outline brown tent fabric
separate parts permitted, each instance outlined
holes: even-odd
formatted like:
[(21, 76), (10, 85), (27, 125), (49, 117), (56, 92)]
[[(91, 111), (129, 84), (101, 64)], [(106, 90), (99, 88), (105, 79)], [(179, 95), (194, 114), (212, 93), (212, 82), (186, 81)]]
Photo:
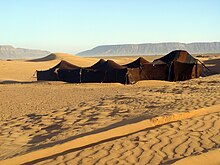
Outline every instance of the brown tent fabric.
[(187, 80), (192, 78), (192, 75), (193, 69), (195, 65), (193, 64), (183, 63), (176, 61), (174, 61), (172, 67), (173, 67), (173, 71), (170, 76), (170, 80), (173, 81), (182, 81)]
[(55, 81), (58, 81), (59, 80), (57, 72), (60, 69), (78, 69), (81, 67), (72, 64), (66, 61), (62, 60), (61, 62), (54, 66), (54, 67), (47, 70), (41, 71), (37, 71), (37, 80)]
[(45, 70), (43, 71), (36, 71), (37, 75), (37, 79), (38, 81), (42, 80), (47, 81), (57, 81), (58, 79), (57, 74), (52, 70)]
[(150, 63), (148, 64), (144, 64), (142, 67), (140, 74), (141, 80), (167, 80), (167, 77), (169, 68), (167, 64), (154, 64)]
[(58, 80), (61, 81), (72, 83), (80, 83), (81, 81), (81, 68), (76, 68), (78, 69), (58, 69), (57, 74)]
[(163, 62), (167, 64), (169, 64), (173, 61), (177, 61), (182, 63), (195, 64), (197, 60), (186, 51), (184, 50), (175, 50), (162, 57), (153, 61), (153, 63), (157, 62), (158, 60)]
[(93, 65), (89, 67), (81, 68), (76, 68), (64, 69), (60, 69), (58, 70), (58, 74), (59, 80), (71, 83), (75, 83), (98, 82), (102, 82), (104, 78), (104, 73), (99, 70), (96, 70), (107, 61), (103, 60), (105, 59), (100, 59), (98, 62)]
[(80, 67), (72, 64), (66, 61), (62, 61), (54, 67), (47, 70), (41, 71), (37, 71), (37, 80), (58, 81), (56, 80), (74, 83), (97, 82), (95, 83), (107, 82), (111, 83), (116, 82), (124, 84), (131, 84), (141, 80), (160, 80), (177, 81), (181, 81), (193, 78), (197, 78), (201, 75), (203, 67), (202, 65), (198, 64), (198, 60), (191, 56), (188, 52), (181, 50), (173, 51), (165, 56), (155, 60), (153, 63), (149, 63), (148, 61), (141, 57), (134, 61), (128, 64), (122, 66), (111, 60), (107, 60), (101, 59), (93, 65), (89, 67)]
[(107, 83), (111, 83), (116, 82), (124, 84), (128, 84), (137, 82), (140, 78), (139, 74), (139, 70), (138, 68), (134, 68), (130, 69), (120, 65), (111, 60), (109, 60), (105, 61), (101, 59), (95, 64), (89, 67), (85, 68), (62, 69), (58, 69), (58, 76), (57, 76), (59, 80), (71, 83), (102, 83), (100, 82)]
[(126, 84), (130, 83), (130, 80), (128, 78), (128, 69), (126, 67), (122, 66), (111, 60), (107, 60), (106, 62), (100, 65), (95, 69), (103, 73), (104, 74), (103, 81), (101, 82), (106, 82), (110, 83), (117, 82), (124, 84)]
[(107, 61), (103, 59), (100, 59), (98, 62), (91, 66), (86, 68), (87, 69), (97, 69)]
[(93, 69), (82, 69), (81, 78), (81, 82), (84, 83), (99, 83), (103, 82), (105, 75), (105, 73), (99, 70)]
[(128, 83), (126, 84), (133, 84), (141, 80), (142, 80), (141, 75), (141, 69), (139, 68), (128, 68), (127, 77), (128, 75), (127, 80), (128, 78)]
[(203, 71), (203, 65), (201, 64), (196, 64), (198, 65), (194, 65), (192, 72), (191, 78), (197, 78), (201, 76)]
[(58, 72), (58, 76), (60, 81), (62, 81), (72, 83), (99, 83), (103, 82), (105, 75), (105, 73), (99, 70), (92, 69), (88, 69), (83, 68), (79, 69), (59, 69)]
[(127, 68), (123, 66), (119, 64), (118, 64), (112, 60), (107, 60), (106, 62), (101, 64), (102, 65), (98, 65), (100, 66), (95, 69), (106, 71), (110, 71), (116, 69), (120, 69), (118, 70), (122, 69), (126, 69)]
[(139, 68), (143, 65), (149, 63), (151, 63), (142, 57), (139, 57), (139, 58), (132, 62), (124, 65), (122, 66), (129, 68)]
[(202, 70), (202, 66), (198, 64), (198, 60), (196, 59), (192, 56), (186, 51), (182, 50), (175, 50), (164, 56), (160, 58), (153, 61), (153, 64), (167, 64), (168, 68), (169, 68), (167, 74), (167, 80), (170, 81), (180, 81), (187, 80), (193, 78), (197, 78), (201, 76)]
[(78, 66), (70, 63), (66, 61), (62, 60), (61, 62), (52, 68), (50, 68), (54, 70), (59, 69), (77, 69), (82, 68)]
[(140, 80), (140, 72), (139, 68), (128, 68), (124, 66), (122, 66), (118, 64), (111, 60), (107, 60), (106, 62), (98, 68), (96, 69), (100, 71), (100, 72), (104, 72), (104, 78), (102, 82), (118, 82), (124, 84), (131, 84), (135, 83)]
[(198, 78), (201, 75), (202, 71), (203, 68), (201, 64), (196, 65), (194, 64), (181, 63), (181, 62), (174, 61), (173, 66), (173, 70), (174, 70), (173, 74), (170, 79), (173, 81), (182, 81), (194, 78)]
[(116, 69), (110, 70), (105, 72), (104, 78), (102, 82), (107, 83), (114, 83), (116, 82), (124, 84), (129, 84), (129, 81), (127, 75), (127, 68), (123, 69)]

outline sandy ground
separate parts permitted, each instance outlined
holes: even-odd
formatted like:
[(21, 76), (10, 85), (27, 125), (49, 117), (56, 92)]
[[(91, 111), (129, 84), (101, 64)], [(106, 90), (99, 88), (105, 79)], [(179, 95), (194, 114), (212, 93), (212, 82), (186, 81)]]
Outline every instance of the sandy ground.
[[(220, 141), (219, 136), (220, 112), (216, 112), (201, 116), (179, 121), (148, 129), (123, 137), (111, 139), (106, 141), (70, 150), (56, 154), (56, 148), (53, 146), (53, 155), (29, 162), (30, 163), (49, 164), (53, 163), (57, 164), (61, 163), (68, 164), (144, 164), (168, 164), (185, 157), (196, 154), (200, 154), (206, 151), (215, 149), (219, 147)], [(99, 136), (95, 135), (97, 139)], [(210, 162), (206, 163), (210, 165)]]
[[(77, 65), (89, 66), (99, 60), (95, 58), (86, 58), (74, 57), (62, 54), (57, 54), (43, 59), (32, 61), (0, 61), (0, 94), (0, 160), (6, 160), (6, 163), (20, 164), (19, 160), (24, 161), (21, 163), (54, 164), (161, 164), (170, 164), (180, 159), (195, 155), (197, 155), (218, 149), (220, 145), (220, 115), (219, 111), (220, 97), (220, 75), (217, 75), (181, 82), (145, 81), (139, 82), (134, 85), (110, 84), (71, 84), (60, 82), (36, 82), (36, 78), (32, 76), (36, 69), (40, 70), (50, 68), (56, 64), (62, 59), (67, 60)], [(133, 60), (137, 57), (128, 57), (124, 58), (116, 58), (115, 61), (122, 64)], [(209, 65), (219, 71), (216, 63), (218, 59), (211, 59)], [(145, 122), (149, 120), (153, 121), (154, 125), (142, 124), (137, 124), (140, 122)], [(202, 113), (205, 107), (207, 109), (206, 113)], [(46, 153), (43, 157), (39, 152)], [(136, 123), (138, 127), (131, 127)], [(48, 151), (54, 151), (53, 155)], [(80, 141), (75, 145), (76, 140)], [(208, 59), (203, 59), (203, 61), (208, 61)], [(123, 131), (127, 132), (122, 135)], [(152, 57), (148, 60), (152, 61)], [(105, 135), (109, 133), (109, 137)]]

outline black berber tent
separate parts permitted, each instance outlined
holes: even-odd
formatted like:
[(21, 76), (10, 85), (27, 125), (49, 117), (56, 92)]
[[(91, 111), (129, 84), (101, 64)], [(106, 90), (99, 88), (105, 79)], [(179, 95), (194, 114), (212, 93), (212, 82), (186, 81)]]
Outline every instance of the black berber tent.
[(72, 64), (66, 61), (62, 61), (54, 67), (44, 71), (37, 71), (37, 80), (56, 81), (62, 81), (74, 83), (96, 82), (97, 83), (106, 82), (111, 83), (116, 82), (124, 84), (132, 84), (138, 81), (143, 80), (158, 80), (179, 81), (200, 77), (204, 65), (198, 64), (199, 61), (192, 56), (187, 52), (183, 50), (176, 50), (160, 58), (155, 60), (151, 63), (141, 57), (134, 61), (128, 64), (122, 66), (118, 64), (111, 60), (107, 60), (101, 59), (93, 65), (89, 67), (80, 67)]
[(37, 71), (37, 80), (56, 81), (63, 81), (73, 83), (78, 83), (95, 82), (99, 83), (104, 82), (116, 82), (124, 84), (129, 84), (134, 83), (140, 80), (139, 77), (139, 68), (128, 68), (120, 65), (111, 60), (106, 61), (102, 59), (96, 63), (92, 66), (83, 68), (69, 63), (65, 61), (62, 61), (54, 67), (44, 71)]
[(48, 69), (49, 70), (40, 71), (36, 71), (37, 73), (37, 80), (55, 81), (60, 80), (58, 76), (58, 70), (64, 69), (69, 70), (77, 69), (78, 71), (80, 68), (81, 67), (72, 64), (66, 61), (62, 60), (62, 61), (52, 68)]
[(164, 70), (166, 70), (166, 72), (164, 74), (166, 73), (165, 78), (165, 80), (172, 81), (180, 81), (189, 79), (194, 78), (200, 77), (202, 70), (202, 65), (197, 62), (200, 62), (196, 59), (186, 51), (184, 50), (175, 50), (164, 56), (160, 58), (153, 61), (153, 65), (156, 66), (162, 66), (166, 64), (168, 68)]
[(143, 66), (145, 64), (151, 63), (142, 57), (139, 57), (139, 58), (132, 62), (124, 65), (122, 66), (129, 68), (141, 68), (141, 66)]

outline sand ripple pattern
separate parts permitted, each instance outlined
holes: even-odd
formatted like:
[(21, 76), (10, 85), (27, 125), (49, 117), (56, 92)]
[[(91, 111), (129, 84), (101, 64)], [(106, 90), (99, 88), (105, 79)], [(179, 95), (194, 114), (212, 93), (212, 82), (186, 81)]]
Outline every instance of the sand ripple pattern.
[[(27, 152), (54, 145), (74, 136), (89, 132), (101, 128), (123, 121), (136, 118), (137, 121), (163, 115), (167, 115), (180, 112), (185, 112), (204, 107), (220, 104), (220, 75), (214, 76), (182, 82), (178, 82), (172, 85), (167, 85), (160, 87), (150, 87), (134, 85), (135, 86), (127, 86), (122, 88), (118, 88), (114, 96), (106, 94), (99, 99), (80, 103), (77, 105), (65, 107), (42, 114), (34, 113), (19, 117), (0, 121), (0, 126), (1, 130), (0, 135), (0, 159), (4, 159)], [(130, 154), (130, 152), (125, 154)]]
[(36, 163), (41, 164), (85, 164), (89, 165), (98, 164), (110, 164), (108, 165), (117, 164), (153, 164), (169, 164), (187, 156), (200, 154), (206, 152), (211, 149), (220, 148), (220, 112), (215, 113), (171, 123), (155, 128), (151, 129), (147, 129), (143, 131), (121, 138), (85, 148), (79, 151), (66, 153), (65, 154), (61, 153), (59, 156)]

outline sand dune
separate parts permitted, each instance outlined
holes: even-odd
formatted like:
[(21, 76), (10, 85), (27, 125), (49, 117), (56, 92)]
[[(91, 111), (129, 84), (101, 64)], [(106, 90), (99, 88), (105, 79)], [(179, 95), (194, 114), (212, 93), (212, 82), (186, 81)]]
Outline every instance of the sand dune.
[[(66, 60), (81, 66), (85, 63), (88, 67), (99, 60), (92, 58), (84, 58), (63, 54), (56, 54), (47, 60), (37, 62), (23, 61), (0, 61), (0, 94), (0, 160), (5, 160), (9, 162), (16, 160), (12, 163), (17, 165), (19, 161), (42, 164), (57, 164), (61, 163), (72, 164), (92, 164), (96, 163), (101, 164), (146, 164), (147, 161), (150, 164), (169, 164), (186, 157), (203, 153), (220, 148), (219, 133), (219, 111), (214, 109), (220, 104), (220, 75), (215, 75), (207, 77), (180, 82), (148, 81), (141, 81), (133, 85), (124, 85), (116, 83), (108, 84), (72, 84), (61, 82), (36, 82), (36, 78), (31, 75), (36, 69), (40, 70), (47, 69), (55, 65), (62, 59)], [(133, 61), (126, 57), (125, 61), (121, 58), (116, 58), (120, 63)], [(40, 154), (42, 150), (46, 153), (44, 155)], [(26, 159), (28, 154), (31, 158)], [(198, 112), (196, 116), (194, 112)], [(157, 125), (157, 127), (151, 127)]]
[(72, 63), (76, 65), (84, 66), (88, 66), (93, 64), (94, 62), (98, 61), (98, 58), (84, 58), (77, 56), (69, 54), (59, 53), (53, 53), (45, 57), (37, 59), (29, 60), (27, 61), (30, 62), (39, 62), (52, 61), (54, 60), (59, 61), (64, 60)]
[[(36, 59), (23, 61), (21, 60), (7, 61), (1, 60), (0, 63), (0, 69), (1, 67), (0, 74), (0, 81), (2, 82), (4, 81), (5, 83), (14, 81), (23, 82), (27, 82), (36, 81), (36, 70), (46, 70), (50, 68), (51, 68), (57, 64), (62, 60), (65, 60), (78, 66), (87, 67), (92, 65), (98, 61), (100, 59), (96, 58), (85, 58), (68, 54), (60, 53), (54, 53), (42, 58)], [(139, 57), (131, 57), (129, 58), (125, 58), (121, 59), (119, 58), (115, 58), (115, 61), (119, 63), (119, 64), (123, 64), (128, 63)]]
[(67, 54), (55, 53), (57, 54), (52, 54), (44, 58), (32, 60), (24, 61), (19, 60), (15, 61), (1, 61), (0, 64), (0, 69), (1, 67), (0, 74), (0, 81), (7, 81), (7, 80), (11, 81), (28, 82), (32, 81), (36, 81), (36, 79), (35, 74), (36, 70), (46, 70), (50, 68), (51, 68), (57, 64), (62, 60), (65, 60), (70, 62), (76, 65), (85, 66), (89, 66), (93, 64), (98, 61), (98, 59), (92, 58), (82, 58), (80, 57)]
[(49, 55), (44, 57), (35, 59), (27, 60), (29, 62), (39, 62), (48, 61), (55, 60), (59, 59), (56, 54), (53, 53)]
[[(220, 92), (218, 89), (220, 85), (220, 75), (205, 78), (175, 83), (156, 81), (143, 81), (132, 86), (130, 85), (126, 86), (119, 84), (83, 84), (79, 85), (75, 84), (55, 83), (4, 84), (0, 85), (1, 91), (6, 94), (0, 96), (2, 101), (1, 111), (3, 120), (0, 123), (2, 131), (0, 144), (2, 149), (0, 155), (2, 159), (8, 158), (51, 146), (70, 140), (76, 136), (80, 136), (91, 131), (110, 126), (121, 126), (127, 122), (127, 124), (132, 121), (139, 121), (163, 115), (171, 115), (175, 113), (187, 112), (196, 109), (219, 104)], [(47, 97), (44, 96), (47, 92)]]
[(219, 154), (220, 156), (220, 149), (215, 149), (217, 150), (207, 152), (207, 153), (202, 154), (195, 156), (191, 156), (180, 160), (174, 163), (173, 165), (185, 165), (185, 164), (189, 165), (193, 165), (197, 164), (202, 165), (219, 165), (220, 163)]
[[(18, 164), (30, 163), (31, 164), (41, 162), (51, 164), (51, 163), (55, 164), (63, 162), (71, 164), (82, 164), (86, 163), (91, 164), (99, 163), (104, 164), (112, 160), (117, 160), (113, 163), (134, 163), (134, 162), (142, 164), (155, 164), (171, 162), (183, 157), (201, 152), (213, 147), (217, 148), (220, 144), (219, 133), (220, 129), (217, 127), (220, 123), (220, 105), (219, 105), (208, 108), (204, 108), (189, 112), (176, 114), (168, 116), (158, 117), (123, 126), (110, 129), (106, 131), (81, 137), (59, 145), (30, 153), (0, 162), (2, 164), (10, 164), (14, 162)], [(120, 155), (115, 155), (110, 142), (113, 140), (114, 147), (120, 148)], [(179, 120), (183, 120), (178, 122), (164, 125), (151, 131), (145, 129)], [(91, 155), (84, 154), (83, 152), (88, 153), (88, 149), (92, 151), (93, 159), (86, 159)], [(79, 148), (83, 148), (80, 152), (80, 156), (76, 156), (75, 150), (79, 150)], [(124, 153), (132, 149), (128, 155)], [(148, 157), (144, 156), (144, 152), (150, 156)], [(196, 139), (192, 139), (195, 135)], [(147, 147), (149, 151), (145, 151)], [(195, 117), (200, 115), (202, 117)], [(61, 159), (57, 160), (59, 156)], [(191, 117), (195, 118), (186, 119)], [(126, 138), (126, 141), (122, 140)], [(155, 137), (155, 140), (151, 139)], [(129, 146), (127, 140), (129, 140)], [(91, 146), (93, 147), (86, 147)]]
[[(7, 61), (1, 60), (0, 63), (0, 81), (5, 83), (9, 82), (9, 83), (14, 81), (14, 82), (18, 81), (19, 82), (27, 82), (36, 81), (36, 70), (46, 70), (54, 66), (60, 62), (61, 60), (65, 60), (78, 66), (87, 67), (92, 65), (98, 61), (100, 59), (96, 58), (85, 58), (68, 54), (60, 53), (53, 53), (43, 58), (24, 61), (20, 60), (11, 61)], [(124, 64), (128, 63), (138, 58), (138, 57), (133, 56), (135, 57), (105, 57), (105, 59), (112, 59), (116, 62), (123, 65)], [(212, 69), (214, 68), (214, 72), (217, 70), (218, 66), (218, 59), (216, 59), (213, 62), (214, 58), (212, 61), (206, 61), (207, 65)], [(144, 56), (148, 61), (152, 61), (160, 56)], [(205, 58), (204, 58), (199, 59), (203, 61), (208, 60)]]

